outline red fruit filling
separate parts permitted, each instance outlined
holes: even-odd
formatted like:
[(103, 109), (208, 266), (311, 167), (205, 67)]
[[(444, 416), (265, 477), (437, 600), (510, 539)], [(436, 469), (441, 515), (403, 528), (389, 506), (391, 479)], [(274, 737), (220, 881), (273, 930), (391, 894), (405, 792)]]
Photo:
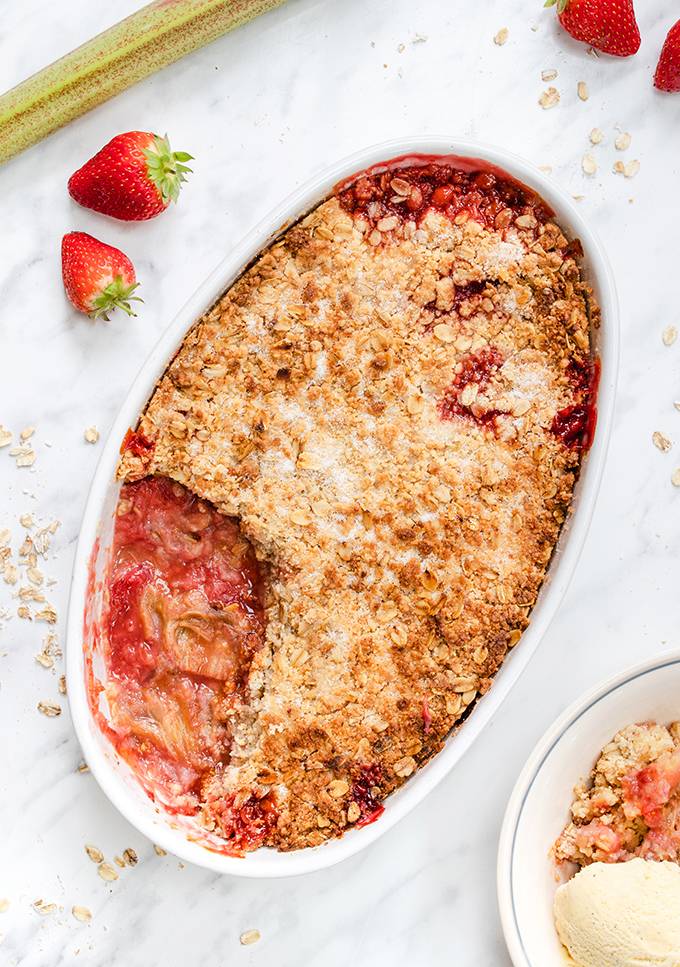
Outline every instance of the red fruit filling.
[(351, 790), (351, 799), (359, 806), (360, 814), (355, 826), (362, 827), (368, 825), (378, 819), (384, 813), (384, 807), (379, 798), (380, 793), (379, 786), (382, 781), (382, 770), (378, 764), (362, 766), (360, 772), (354, 779)]
[(271, 792), (261, 799), (251, 796), (238, 806), (234, 796), (212, 802), (206, 808), (206, 812), (215, 823), (230, 852), (239, 854), (256, 849), (263, 845), (267, 838), (276, 826), (277, 811)]
[(121, 454), (127, 451), (141, 457), (149, 455), (152, 452), (155, 445), (153, 441), (148, 438), (140, 431), (133, 431), (130, 427), (126, 432), (120, 448)]
[(448, 420), (458, 417), (468, 418), (483, 426), (493, 424), (502, 411), (494, 409), (485, 410), (474, 402), (469, 404), (463, 401), (463, 392), (468, 385), (475, 384), (480, 392), (484, 391), (503, 364), (504, 358), (497, 349), (492, 347), (465, 356), (458, 365), (454, 378), (438, 405), (438, 411), (441, 419)]
[(553, 213), (539, 196), (501, 170), (479, 160), (445, 156), (412, 155), (394, 159), (390, 162), (380, 164), (342, 182), (336, 190), (341, 206), (355, 217), (362, 216), (374, 225), (383, 218), (395, 216), (400, 222), (409, 219), (419, 224), (429, 211), (437, 211), (450, 218), (460, 221), (470, 218), (490, 228), (504, 230), (520, 215), (533, 215), (538, 225), (549, 220)]
[[(237, 522), (225, 516), (180, 485), (165, 478), (149, 478), (123, 485), (117, 513), (108, 586), (106, 663), (108, 672), (106, 694), (111, 712), (111, 728), (115, 747), (137, 774), (149, 793), (179, 812), (195, 813), (204, 780), (229, 761), (231, 742), (230, 713), (241, 692), (253, 653), (261, 646), (264, 630), (261, 574), (252, 549), (241, 534)], [(249, 811), (240, 806), (239, 813), (244, 830)], [(257, 838), (263, 822), (254, 819), (253, 837)], [(235, 837), (246, 842), (246, 831)]]
[(558, 411), (552, 421), (551, 432), (556, 436), (570, 449), (588, 450), (593, 443), (597, 419), (596, 398), (600, 375), (600, 366), (599, 359), (571, 363), (567, 373), (573, 386), (575, 399), (573, 403)]

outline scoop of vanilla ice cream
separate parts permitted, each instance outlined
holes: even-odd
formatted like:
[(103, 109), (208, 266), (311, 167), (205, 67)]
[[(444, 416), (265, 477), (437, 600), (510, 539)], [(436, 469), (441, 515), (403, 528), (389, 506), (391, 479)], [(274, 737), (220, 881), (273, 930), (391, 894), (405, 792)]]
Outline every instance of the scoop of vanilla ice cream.
[(609, 864), (595, 863), (584, 868), (557, 890), (554, 903), (555, 921), (560, 938), (578, 967), (680, 967), (680, 866), (670, 862), (654, 862), (637, 858), (627, 862)]

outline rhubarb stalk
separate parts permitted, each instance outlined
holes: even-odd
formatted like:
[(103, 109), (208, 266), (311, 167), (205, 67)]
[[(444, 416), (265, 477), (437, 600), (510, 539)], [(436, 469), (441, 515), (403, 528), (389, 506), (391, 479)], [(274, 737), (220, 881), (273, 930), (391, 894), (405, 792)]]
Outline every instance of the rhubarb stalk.
[(52, 132), (140, 80), (261, 14), (281, 4), (285, 0), (155, 0), (140, 10), (26, 80), (0, 97), (0, 163), (5, 161), (44, 138)]

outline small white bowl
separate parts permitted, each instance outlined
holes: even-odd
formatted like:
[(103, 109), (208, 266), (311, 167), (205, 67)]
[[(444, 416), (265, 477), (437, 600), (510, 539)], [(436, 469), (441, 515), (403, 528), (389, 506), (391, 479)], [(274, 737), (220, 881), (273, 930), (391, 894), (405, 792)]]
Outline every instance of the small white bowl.
[[(253, 877), (297, 875), (330, 866), (368, 846), (414, 808), (449, 772), (488, 723), (530, 659), (564, 595), (584, 544), (599, 487), (612, 421), (619, 352), (618, 305), (611, 271), (599, 240), (570, 199), (537, 168), (505, 150), (463, 139), (437, 137), (402, 139), (370, 147), (326, 169), (288, 199), (235, 247), (178, 314), (141, 370), (115, 421), (101, 455), (87, 502), (74, 563), (66, 643), (69, 701), (73, 723), (90, 769), (108, 798), (144, 835), (181, 858), (218, 872)], [(572, 504), (572, 513), (562, 532), (527, 630), (496, 676), (494, 683), (459, 731), (450, 736), (441, 752), (387, 800), (384, 815), (376, 822), (316, 848), (280, 853), (264, 848), (240, 858), (219, 854), (196, 841), (196, 833), (151, 801), (99, 729), (89, 708), (85, 679), (87, 668), (84, 652), (97, 653), (93, 635), (101, 620), (101, 594), (91, 594), (92, 586), (103, 579), (111, 540), (113, 517), (119, 487), (114, 480), (119, 447), (128, 426), (134, 426), (156, 384), (191, 326), (235, 280), (244, 268), (287, 226), (328, 196), (339, 181), (377, 162), (417, 153), (478, 159), (501, 168), (542, 196), (570, 236), (581, 238), (585, 254), (583, 266), (602, 309), (602, 326), (592, 334), (601, 363), (597, 424), (593, 446), (585, 457)]]
[(600, 752), (618, 730), (630, 724), (651, 720), (664, 724), (680, 719), (680, 651), (672, 651), (635, 666), (606, 681), (570, 706), (549, 729), (532, 752), (513, 790), (506, 810), (499, 843), (497, 874), (498, 903), (505, 938), (514, 967), (566, 967), (566, 956), (555, 929), (552, 910), (555, 891), (561, 879), (548, 852), (568, 821), (574, 786), (582, 778), (587, 778)]

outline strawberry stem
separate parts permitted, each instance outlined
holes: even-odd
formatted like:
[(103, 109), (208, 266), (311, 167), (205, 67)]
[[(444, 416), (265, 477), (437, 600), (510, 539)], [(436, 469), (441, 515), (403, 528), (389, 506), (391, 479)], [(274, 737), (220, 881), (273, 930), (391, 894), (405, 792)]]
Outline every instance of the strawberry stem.
[(159, 192), (164, 203), (177, 202), (181, 188), (182, 183), (186, 181), (186, 175), (193, 170), (183, 162), (193, 160), (193, 156), (184, 151), (172, 152), (167, 135), (165, 137), (155, 136), (152, 145), (143, 152), (146, 159), (148, 176)]
[(91, 318), (100, 318), (108, 322), (110, 312), (117, 308), (121, 309), (130, 316), (137, 316), (130, 304), (131, 301), (143, 301), (141, 298), (132, 294), (139, 284), (137, 282), (126, 286), (121, 275), (116, 275), (111, 283), (109, 283), (93, 301), (89, 313)]

